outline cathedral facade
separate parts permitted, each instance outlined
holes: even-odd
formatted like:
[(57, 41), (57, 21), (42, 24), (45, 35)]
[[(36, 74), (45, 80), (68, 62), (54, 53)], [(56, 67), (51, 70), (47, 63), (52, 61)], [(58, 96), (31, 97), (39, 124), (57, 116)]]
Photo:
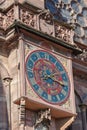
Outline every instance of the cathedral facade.
[(87, 130), (87, 66), (87, 4), (86, 0), (32, 0), (1, 0), (0, 3), (0, 104), (0, 130)]

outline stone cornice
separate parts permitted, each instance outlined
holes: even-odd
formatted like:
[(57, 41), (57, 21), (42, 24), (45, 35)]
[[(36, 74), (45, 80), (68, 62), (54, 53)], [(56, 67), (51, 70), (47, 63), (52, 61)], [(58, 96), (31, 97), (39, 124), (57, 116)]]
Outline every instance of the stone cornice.
[[(17, 27), (22, 28), (28, 31), (38, 35), (49, 40), (50, 40), (55, 43), (67, 48), (71, 50), (76, 54), (81, 53), (81, 50), (74, 44), (73, 39), (73, 30), (69, 25), (68, 29), (65, 24), (62, 24), (57, 21), (55, 21), (49, 11), (45, 9), (46, 10), (42, 10), (38, 8), (36, 8), (35, 9), (33, 5), (27, 5), (27, 8), (24, 7), (26, 6), (18, 3), (15, 4), (13, 4), (8, 8), (7, 9), (0, 12), (0, 27), (2, 31), (1, 32), (1, 39), (4, 39), (2, 38), (7, 36), (5, 35), (10, 32), (8, 31), (10, 30)], [(34, 9), (33, 11), (33, 7)], [(29, 7), (31, 8), (28, 8)]]
[(6, 43), (10, 44), (11, 41), (12, 43), (12, 38), (13, 40), (16, 36), (16, 38), (20, 35), (22, 34), (22, 30), (24, 30), (30, 33), (32, 33), (38, 36), (39, 37), (41, 37), (48, 40), (49, 41), (53, 42), (53, 43), (64, 47), (70, 50), (76, 55), (82, 52), (81, 51), (80, 49), (75, 47), (75, 46), (68, 44), (66, 43), (68, 42), (65, 42), (52, 36), (46, 34), (42, 32), (37, 30), (30, 27), (26, 27), (28, 26), (19, 21), (14, 21), (14, 23), (5, 30), (5, 34), (0, 38), (0, 43), (2, 38), (4, 42), (5, 45), (5, 43), (8, 44)]

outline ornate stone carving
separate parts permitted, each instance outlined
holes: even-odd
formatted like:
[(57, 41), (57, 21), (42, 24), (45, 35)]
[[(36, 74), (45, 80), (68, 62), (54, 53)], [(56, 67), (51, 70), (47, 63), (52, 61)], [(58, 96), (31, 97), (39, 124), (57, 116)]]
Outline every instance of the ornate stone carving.
[(72, 36), (73, 38), (72, 34), (73, 36), (72, 31), (71, 29), (67, 29), (66, 27), (62, 26), (61, 27), (58, 23), (56, 24), (55, 25), (55, 37), (58, 38), (63, 39), (61, 40), (65, 41), (69, 43), (73, 43)]
[(42, 11), (39, 15), (39, 30), (47, 34), (52, 35), (53, 35), (54, 30), (53, 27), (54, 29), (53, 24), (53, 18), (49, 11), (47, 10)]
[(33, 13), (29, 11), (24, 9), (20, 9), (20, 20), (27, 25), (33, 28), (36, 28), (36, 17)]
[(21, 124), (25, 125), (25, 99), (23, 98), (21, 98), (20, 104), (20, 108), (19, 121), (20, 126)]
[(45, 122), (48, 127), (50, 124), (51, 118), (50, 109), (45, 109), (47, 110), (42, 110), (39, 112), (38, 113), (38, 114), (35, 125), (36, 126), (41, 123), (44, 123), (45, 125)]
[(14, 8), (10, 9), (7, 13), (5, 19), (6, 17), (5, 22), (6, 20), (5, 24), (5, 28), (9, 27), (12, 23), (13, 24), (15, 18), (14, 17)]
[(7, 0), (0, 0), (0, 5), (6, 1)]
[[(40, 14), (36, 15), (36, 13), (32, 11), (19, 6), (18, 8), (20, 9), (18, 10), (19, 9), (16, 10), (20, 12), (17, 12), (18, 16), (18, 20), (17, 18), (18, 22), (19, 20), (26, 25), (30, 27), (40, 31), (51, 36), (55, 37), (64, 41), (73, 45), (74, 45), (73, 39), (74, 31), (72, 29), (68, 28), (64, 25), (60, 25), (62, 24), (56, 21), (54, 21), (53, 16), (49, 11), (50, 10), (44, 9), (46, 10), (42, 10), (38, 11), (40, 12), (36, 11)], [(5, 13), (7, 14), (0, 13), (0, 27), (6, 29), (11, 25), (13, 24), (16, 18), (14, 14), (14, 10), (16, 5), (15, 5), (12, 7)]]
[(84, 62), (87, 62), (87, 50), (84, 49), (83, 52), (84, 53), (82, 53), (75, 57), (75, 58), (80, 60)]

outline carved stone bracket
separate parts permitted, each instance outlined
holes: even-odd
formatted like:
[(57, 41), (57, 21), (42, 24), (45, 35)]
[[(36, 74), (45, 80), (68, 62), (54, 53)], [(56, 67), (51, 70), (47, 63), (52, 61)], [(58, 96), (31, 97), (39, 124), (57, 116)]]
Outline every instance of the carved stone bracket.
[(20, 126), (21, 125), (25, 125), (25, 99), (23, 98), (21, 98), (20, 104), (20, 108), (19, 121)]
[(51, 117), (50, 109), (45, 109), (47, 110), (42, 110), (39, 112), (38, 113), (35, 125), (36, 126), (41, 123), (46, 124), (48, 127), (50, 125)]

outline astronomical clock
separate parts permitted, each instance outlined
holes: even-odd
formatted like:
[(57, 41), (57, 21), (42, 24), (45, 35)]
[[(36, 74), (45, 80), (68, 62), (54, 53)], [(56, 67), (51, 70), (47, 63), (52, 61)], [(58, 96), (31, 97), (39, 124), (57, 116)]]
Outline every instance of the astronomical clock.
[(56, 105), (57, 104), (62, 104), (69, 98), (70, 94), (70, 82), (68, 74), (65, 69), (65, 68), (59, 59), (55, 55), (50, 52), (43, 50), (38, 50), (38, 49), (33, 51), (27, 56), (26, 63), (26, 72), (28, 83), (29, 83), (31, 87), (38, 96), (43, 100), (48, 103)]
[[(40, 109), (40, 105), (41, 103), (41, 108), (48, 108), (49, 106), (52, 107), (53, 115), (54, 116), (56, 116), (56, 114), (54, 111), (54, 109), (64, 109), (64, 113), (67, 110), (72, 113), (72, 106), (74, 102), (72, 101), (73, 89), (72, 70), (71, 72), (72, 68), (71, 63), (72, 63), (71, 59), (71, 55), (70, 52), (68, 52), (59, 46), (54, 45), (52, 42), (43, 41), (43, 43), (42, 44), (38, 42), (38, 45), (36, 42), (32, 42), (32, 44), (28, 43), (25, 44), (25, 67), (26, 85), (26, 95), (32, 103), (34, 99), (35, 102), (37, 102), (35, 107), (34, 109)], [(62, 53), (62, 49), (64, 50)], [(63, 116), (65, 115), (61, 115), (59, 116)], [(39, 102), (39, 105), (36, 105), (38, 104)], [(59, 114), (59, 111), (58, 112)]]

